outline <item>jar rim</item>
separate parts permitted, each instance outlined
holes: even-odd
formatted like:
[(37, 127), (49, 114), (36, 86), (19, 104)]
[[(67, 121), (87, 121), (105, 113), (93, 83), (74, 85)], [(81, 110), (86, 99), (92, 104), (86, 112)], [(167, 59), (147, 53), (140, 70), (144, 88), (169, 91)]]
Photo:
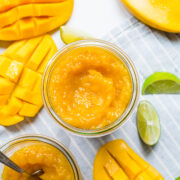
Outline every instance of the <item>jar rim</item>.
[[(103, 40), (92, 39), (90, 40), (80, 40), (65, 46), (58, 50), (58, 51), (52, 58), (48, 63), (44, 72), (42, 82), (42, 96), (45, 108), (49, 113), (58, 123), (59, 124), (66, 130), (76, 135), (88, 137), (97, 137), (106, 135), (114, 131), (120, 126), (126, 122), (128, 118), (135, 108), (137, 104), (139, 97), (140, 92), (139, 81), (139, 77), (136, 69), (134, 64), (124, 51), (117, 46), (113, 44)], [(53, 68), (55, 63), (58, 61), (60, 56), (61, 56), (76, 48), (83, 47), (87, 46), (94, 46), (104, 48), (112, 53), (113, 53), (121, 59), (126, 66), (129, 71), (132, 80), (133, 88), (132, 96), (130, 101), (126, 109), (120, 117), (112, 123), (104, 127), (96, 129), (88, 130), (75, 127), (67, 123), (60, 118), (54, 110), (52, 106), (51, 105), (48, 94), (48, 85), (49, 77)]]
[(18, 136), (10, 140), (1, 146), (0, 147), (0, 151), (4, 152), (5, 151), (13, 146), (15, 146), (21, 143), (28, 142), (36, 142), (36, 141), (48, 144), (58, 149), (66, 158), (70, 164), (72, 168), (74, 175), (75, 180), (81, 180), (81, 174), (79, 166), (75, 158), (71, 152), (69, 151), (65, 145), (53, 138), (46, 136), (38, 134), (28, 134), (24, 135)]

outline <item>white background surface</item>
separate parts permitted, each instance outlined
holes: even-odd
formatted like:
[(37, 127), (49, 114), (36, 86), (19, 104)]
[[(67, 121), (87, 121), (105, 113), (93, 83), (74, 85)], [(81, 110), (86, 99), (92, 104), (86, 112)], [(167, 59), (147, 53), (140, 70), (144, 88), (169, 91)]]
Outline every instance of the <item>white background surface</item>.
[[(126, 9), (123, 5), (120, 0), (74, 0), (74, 10), (71, 18), (68, 22), (67, 25), (86, 32), (94, 36), (95, 37), (101, 37), (109, 31), (115, 26), (119, 24), (124, 20), (130, 16), (130, 15)], [(59, 31), (57, 31), (53, 37), (59, 49)]]
[[(98, 149), (102, 142), (104, 143), (113, 139), (122, 138), (140, 155), (160, 171), (164, 176), (166, 180), (172, 180), (179, 176), (180, 164), (180, 158), (179, 154), (180, 144), (179, 132), (180, 128), (179, 123), (179, 117), (180, 107), (179, 109), (180, 96), (169, 96), (149, 96), (144, 97), (153, 102), (160, 116), (162, 128), (161, 133), (161, 140), (155, 147), (151, 148), (142, 144), (139, 138), (136, 127), (136, 119), (135, 115), (117, 131), (111, 135), (100, 138), (94, 138), (90, 139), (73, 136), (68, 133), (63, 131), (52, 119), (44, 109), (36, 116), (35, 120), (31, 119), (30, 118), (12, 127), (6, 128), (0, 126), (0, 145), (19, 135), (30, 134), (40, 134), (52, 137), (63, 143), (72, 153), (76, 158), (80, 167), (84, 179), (91, 180), (92, 176), (93, 161)], [(180, 50), (180, 38), (176, 35), (168, 35), (168, 39), (164, 33), (148, 29), (147, 27), (142, 24), (138, 24), (138, 26), (133, 27), (124, 34), (128, 33), (127, 37), (123, 34), (119, 33), (118, 36), (114, 36), (114, 40), (120, 40), (121, 43), (117, 42), (135, 62), (136, 66), (143, 76), (144, 79), (153, 72), (162, 70), (179, 73), (180, 66), (179, 62), (180, 58), (179, 54)], [(73, 14), (67, 25), (81, 30), (93, 35), (95, 37), (102, 37), (108, 32), (128, 18), (130, 15), (119, 0), (75, 0), (75, 4)], [(64, 46), (60, 39), (60, 35), (58, 30), (53, 32), (53, 36), (58, 48)], [(4, 43), (0, 42), (0, 51), (2, 54)], [(144, 49), (142, 54), (140, 48), (135, 44), (137, 44)], [(118, 33), (121, 29), (117, 29)]]

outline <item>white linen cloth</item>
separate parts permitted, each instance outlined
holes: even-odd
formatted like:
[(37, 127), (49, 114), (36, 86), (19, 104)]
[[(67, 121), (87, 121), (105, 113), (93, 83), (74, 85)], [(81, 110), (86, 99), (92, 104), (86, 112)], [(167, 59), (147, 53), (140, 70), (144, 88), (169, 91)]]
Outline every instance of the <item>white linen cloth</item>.
[[(73, 154), (78, 162), (83, 178), (88, 180), (92, 179), (93, 169), (93, 161), (99, 147), (103, 144), (113, 139), (123, 139), (142, 157), (156, 168), (164, 176), (166, 180), (172, 180), (179, 176), (180, 176), (180, 95), (148, 95), (144, 96), (141, 96), (141, 99), (147, 99), (154, 105), (159, 114), (161, 121), (161, 138), (157, 145), (153, 147), (149, 147), (143, 144), (139, 138), (136, 125), (136, 111), (128, 121), (115, 132), (107, 136), (99, 138), (91, 138), (91, 139), (74, 136), (69, 133), (64, 131), (49, 115), (44, 108), (41, 111), (34, 119), (28, 118), (22, 122), (14, 126), (8, 128), (0, 126), (0, 145), (19, 135), (36, 133), (48, 136), (56, 139), (63, 143)], [(118, 26), (112, 29), (113, 30), (101, 38), (115, 44), (125, 51), (135, 64), (140, 76), (141, 86), (145, 78), (146, 78), (154, 72), (159, 71), (166, 71), (174, 73), (180, 77), (180, 35), (161, 32), (148, 27), (132, 17), (129, 19), (122, 23)]]

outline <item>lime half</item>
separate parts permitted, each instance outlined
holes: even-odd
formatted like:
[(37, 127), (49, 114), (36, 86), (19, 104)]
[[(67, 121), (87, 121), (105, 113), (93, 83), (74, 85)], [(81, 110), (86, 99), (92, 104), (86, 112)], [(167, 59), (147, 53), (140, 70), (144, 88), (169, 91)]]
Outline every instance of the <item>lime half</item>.
[(146, 79), (143, 85), (142, 92), (142, 94), (179, 94), (180, 92), (180, 79), (178, 77), (171, 73), (167, 72), (157, 72), (153, 74)]
[(158, 141), (160, 137), (160, 120), (158, 115), (155, 109), (151, 103), (145, 100), (144, 100), (139, 103), (137, 114), (137, 125), (139, 134), (143, 142), (148, 145), (155, 145)]
[(61, 26), (60, 29), (60, 33), (62, 41), (66, 44), (69, 44), (76, 41), (88, 39), (93, 39), (90, 35), (86, 33), (76, 29), (66, 26)]

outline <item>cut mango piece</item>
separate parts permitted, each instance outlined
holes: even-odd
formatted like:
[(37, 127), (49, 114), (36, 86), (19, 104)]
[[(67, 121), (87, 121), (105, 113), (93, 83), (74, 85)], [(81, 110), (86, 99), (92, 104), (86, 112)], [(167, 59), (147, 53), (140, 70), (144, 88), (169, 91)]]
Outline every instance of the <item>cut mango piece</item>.
[(43, 104), (41, 93), (41, 86), (43, 70), (48, 62), (52, 57), (57, 50), (56, 46), (50, 35), (44, 35), (46, 36), (37, 37), (32, 39), (20, 41), (14, 43), (8, 47), (2, 56), (0, 56), (0, 117), (4, 117), (5, 119), (0, 121), (0, 125), (12, 125), (17, 123), (24, 119), (24, 117), (32, 117), (36, 115), (42, 106)]
[(18, 59), (19, 61), (19, 59), (16, 55), (16, 54), (18, 51), (18, 50), (22, 49), (27, 41), (28, 40), (23, 40), (25, 41), (19, 41), (15, 42), (8, 47), (4, 52), (3, 54), (4, 56), (9, 58), (12, 59)]
[(9, 94), (12, 92), (15, 85), (15, 84), (10, 81), (10, 80), (0, 77), (0, 95), (4, 95)]
[(9, 95), (0, 95), (0, 106), (5, 105), (8, 103)]
[(4, 56), (0, 56), (0, 76), (4, 77), (8, 77), (6, 76), (6, 72), (8, 71), (9, 66), (10, 66), (12, 61), (10, 61), (12, 60)]
[(109, 178), (115, 180), (156, 180), (157, 178), (164, 179), (160, 173), (154, 168), (144, 160), (140, 157), (122, 140), (115, 140), (110, 142), (103, 145), (99, 150), (96, 156), (94, 161), (93, 174), (93, 180), (97, 180), (101, 177), (101, 173), (102, 169), (105, 169), (105, 171)]
[(10, 79), (11, 81), (16, 82), (17, 82), (17, 81), (19, 78), (23, 68), (23, 64), (17, 61), (13, 60), (10, 65), (6, 73), (6, 77)]
[(33, 70), (36, 70), (47, 54), (51, 47), (51, 40), (50, 42), (49, 38), (47, 34), (43, 39), (41, 43), (38, 47), (34, 52), (33, 54), (26, 65), (29, 68)]
[(46, 56), (43, 61), (40, 65), (38, 69), (38, 72), (42, 74), (43, 73), (45, 69), (47, 64), (49, 61), (55, 54), (57, 50), (56, 51), (56, 47), (52, 48), (51, 49)]
[(107, 149), (103, 149), (104, 151), (101, 155), (104, 159), (105, 163), (104, 161), (104, 166), (109, 175), (115, 180), (120, 180), (118, 179), (124, 180), (128, 180), (128, 177), (127, 176), (121, 168), (116, 161), (117, 160), (113, 158), (106, 150)]
[(34, 89), (35, 84), (40, 75), (34, 71), (32, 71), (32, 70), (28, 68), (24, 68), (24, 70), (21, 77), (19, 81), (19, 86), (24, 87), (22, 88), (27, 88), (29, 90)]
[(129, 0), (122, 0), (122, 1), (129, 11), (135, 16), (143, 22), (148, 25), (163, 31), (178, 33), (180, 32), (180, 1), (176, 0)]
[(13, 94), (13, 96), (14, 96), (22, 100), (23, 101), (36, 105), (42, 106), (43, 105), (42, 96), (41, 98), (41, 93), (35, 93), (32, 91), (26, 88), (25, 88), (18, 86), (17, 86)]
[(159, 173), (154, 167), (150, 166), (145, 170), (146, 173), (154, 179), (156, 179), (161, 175)]
[(18, 123), (24, 120), (24, 117), (22, 116), (16, 115), (12, 116), (8, 116), (2, 115), (0, 117), (0, 125), (6, 126), (10, 126)]
[(34, 117), (38, 112), (40, 110), (41, 106), (38, 106), (31, 104), (25, 102), (22, 107), (20, 111), (19, 110), (19, 115), (24, 116), (30, 117)]
[(74, 0), (61, 0), (55, 1), (56, 3), (52, 2), (54, 1), (41, 0), (41, 2), (37, 1), (24, 0), (23, 3), (20, 1), (13, 3), (9, 0), (1, 2), (2, 0), (0, 2), (1, 5), (0, 10), (1, 8), (0, 19), (0, 40), (17, 40), (22, 39), (29, 38), (43, 34), (56, 28), (68, 21), (72, 13)]
[(21, 108), (23, 104), (22, 105), (22, 101), (14, 97), (13, 97), (9, 100), (8, 105), (4, 106), (0, 109), (0, 114), (7, 115), (7, 116), (10, 115), (16, 115)]
[[(26, 63), (26, 62), (30, 57), (33, 53), (38, 45), (40, 44), (43, 37), (41, 36), (39, 37), (38, 37), (31, 39), (30, 40), (25, 42), (24, 45), (19, 48), (18, 49), (18, 50), (13, 53), (14, 55), (13, 54), (14, 58), (15, 58), (24, 63)], [(51, 39), (50, 37), (47, 39)]]
[(155, 179), (149, 176), (146, 172), (142, 172), (142, 173), (138, 175), (135, 179), (136, 180), (155, 180)]
[(20, 75), (23, 68), (23, 67), (22, 63), (19, 62), (15, 60), (12, 60), (4, 56), (0, 56), (0, 76), (7, 78), (13, 82), (16, 82), (18, 79)]
[(97, 159), (96, 157), (94, 163), (96, 165), (96, 169), (94, 166), (93, 171), (93, 180), (101, 180), (99, 179), (108, 180), (112, 180), (112, 178), (107, 171), (104, 166), (105, 163), (104, 162), (106, 158), (107, 157), (105, 157), (101, 154), (104, 154), (104, 150), (105, 151), (102, 147), (98, 152), (99, 155)]

